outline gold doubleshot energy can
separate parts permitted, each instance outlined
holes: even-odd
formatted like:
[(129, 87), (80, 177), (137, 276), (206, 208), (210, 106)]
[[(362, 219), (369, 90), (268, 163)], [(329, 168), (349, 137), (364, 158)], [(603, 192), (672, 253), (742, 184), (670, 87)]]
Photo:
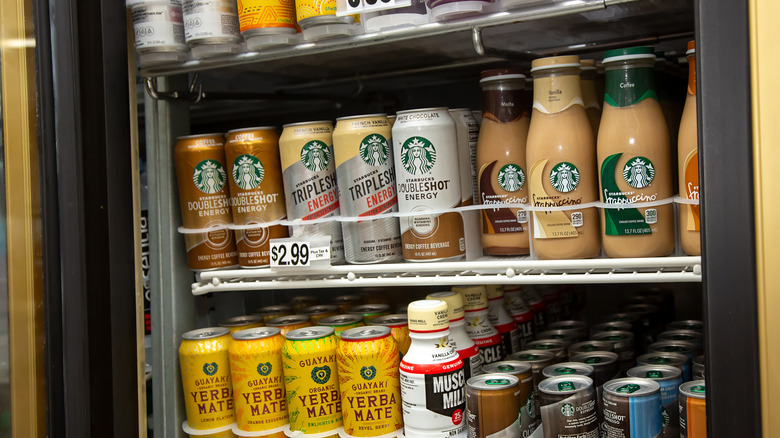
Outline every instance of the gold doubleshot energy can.
[(205, 134), (179, 137), (174, 150), (174, 158), (183, 227), (188, 230), (214, 229), (206, 232), (186, 232), (184, 235), (187, 251), (188, 266), (193, 270), (200, 271), (230, 267), (238, 264), (237, 253), (232, 233), (227, 227), (232, 223), (224, 149), (224, 138), (222, 134)]
[(271, 327), (276, 327), (280, 329), (282, 335), (285, 336), (289, 331), (312, 326), (312, 325), (309, 315), (289, 315), (276, 318), (266, 321), (266, 326)]
[(278, 144), (278, 135), (274, 127), (259, 127), (229, 131), (227, 135), (225, 153), (230, 191), (233, 222), (236, 228), (235, 235), (239, 263), (240, 267), (254, 267), (267, 266), (270, 262), (269, 239), (288, 237), (287, 226), (277, 225), (260, 228), (261, 224), (275, 222), (286, 218), (286, 211)]
[(338, 315), (338, 307), (334, 305), (314, 305), (302, 309), (298, 311), (299, 314), (306, 315), (310, 317), (312, 325), (318, 325), (318, 321), (326, 317)]
[(334, 328), (335, 335), (339, 338), (343, 331), (353, 328), (365, 326), (362, 315), (348, 314), (342, 314), (340, 315), (331, 316), (323, 318), (318, 321), (318, 325)]
[(342, 222), (345, 256), (348, 263), (363, 264), (400, 261), (402, 257), (401, 239), (398, 217), (371, 219), (371, 216), (399, 211), (391, 144), (391, 129), (385, 114), (374, 114), (338, 118), (333, 134), (333, 143), (336, 165), (337, 177), (340, 184), (339, 208), (343, 216), (352, 217), (364, 217), (369, 220)]
[[(289, 124), (285, 125), (279, 141), (284, 183), (287, 214), (290, 219), (314, 220), (338, 216), (340, 212), (335, 162), (332, 143), (333, 124), (329, 121), (318, 121)], [(313, 224), (301, 225), (301, 237), (314, 236), (330, 236), (331, 264), (343, 264), (345, 260), (341, 224), (335, 220)]]
[(392, 314), (390, 315), (384, 315), (373, 318), (370, 321), (370, 325), (375, 326), (384, 326), (391, 329), (391, 334), (397, 343), (400, 354), (402, 356), (406, 354), (411, 344), (411, 339), (409, 335), (408, 320), (408, 316), (405, 314)]
[(227, 319), (219, 323), (219, 327), (224, 327), (229, 329), (231, 334), (243, 330), (265, 326), (262, 317), (257, 315), (245, 315), (243, 316), (238, 316)]
[(268, 438), (286, 438), (282, 430), (288, 423), (287, 403), (281, 354), (284, 339), (277, 327), (264, 327), (244, 330), (232, 334), (233, 339), (229, 348), (229, 356), (235, 404), (236, 426), (240, 431), (253, 432), (269, 432)]
[(374, 437), (399, 432), (403, 427), (399, 374), (400, 359), (397, 344), (392, 336), (389, 327), (372, 327), (355, 328), (344, 331), (338, 344), (337, 356), (344, 429), (345, 434), (355, 437)]
[(261, 307), (256, 310), (255, 314), (262, 317), (264, 322), (268, 323), (267, 322), (272, 319), (284, 316), (293, 315), (294, 313), (291, 306), (283, 304), (279, 305), (273, 305)]
[(216, 429), (231, 425), (234, 421), (234, 402), (228, 351), (231, 340), (229, 329), (221, 327), (200, 329), (187, 332), (182, 335), (182, 342), (179, 349), (179, 357), (187, 417), (187, 425), (193, 430), (207, 430)]
[(342, 405), (339, 390), (339, 377), (336, 359), (338, 338), (334, 334), (334, 330), (330, 327), (317, 326), (294, 330), (286, 334), (282, 350), (282, 356), (291, 432), (300, 432), (306, 434), (318, 434), (332, 431), (337, 437), (337, 429), (342, 426)]

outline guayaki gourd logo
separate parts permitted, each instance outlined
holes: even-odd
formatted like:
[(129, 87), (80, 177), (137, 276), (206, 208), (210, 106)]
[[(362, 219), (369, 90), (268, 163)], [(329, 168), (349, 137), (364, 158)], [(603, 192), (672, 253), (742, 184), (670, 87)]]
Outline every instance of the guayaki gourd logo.
[(505, 191), (512, 192), (519, 190), (523, 187), (525, 180), (525, 175), (523, 170), (519, 166), (512, 164), (507, 164), (500, 169), (497, 177), (499, 184)]
[(575, 412), (575, 410), (572, 404), (566, 403), (561, 406), (561, 413), (565, 416), (570, 417), (568, 416), (573, 416)]
[(262, 376), (267, 376), (271, 373), (272, 369), (272, 365), (268, 362), (264, 363), (262, 363), (258, 364), (257, 369), (258, 374)]
[(361, 141), (359, 152), (362, 159), (365, 163), (374, 166), (384, 165), (387, 161), (388, 153), (388, 142), (382, 135), (376, 134), (371, 134)]
[(232, 174), (235, 182), (240, 189), (249, 190), (256, 188), (262, 181), (264, 177), (264, 167), (260, 160), (254, 156), (244, 154), (246, 155), (241, 155), (234, 161)]
[(401, 153), (402, 163), (407, 172), (414, 175), (418, 175), (430, 172), (436, 161), (436, 150), (430, 141), (422, 137), (412, 137), (404, 142), (401, 149)]
[(567, 193), (573, 191), (578, 185), (580, 181), (580, 175), (576, 166), (568, 162), (561, 162), (554, 166), (550, 174), (550, 182), (556, 190), (563, 193)]
[(212, 376), (216, 374), (218, 370), (218, 366), (216, 362), (211, 362), (213, 363), (205, 363), (203, 366), (203, 372), (208, 376)]
[(329, 366), (326, 365), (322, 367), (315, 367), (311, 372), (311, 377), (314, 382), (320, 384), (324, 384), (328, 382), (331, 375), (331, 370)]
[(328, 166), (331, 160), (330, 150), (326, 144), (320, 141), (315, 141), (306, 142), (301, 151), (301, 161), (305, 168), (313, 172), (325, 170)]
[(360, 376), (365, 380), (372, 380), (376, 375), (376, 369), (373, 365), (368, 367), (364, 366), (361, 368), (360, 372)]
[(643, 188), (649, 185), (653, 180), (655, 171), (652, 162), (648, 159), (642, 156), (638, 156), (628, 161), (623, 170), (623, 178), (632, 188)]
[(196, 165), (193, 174), (193, 181), (196, 187), (203, 193), (212, 194), (219, 193), (224, 187), (226, 180), (226, 172), (219, 162), (211, 160), (204, 160)]

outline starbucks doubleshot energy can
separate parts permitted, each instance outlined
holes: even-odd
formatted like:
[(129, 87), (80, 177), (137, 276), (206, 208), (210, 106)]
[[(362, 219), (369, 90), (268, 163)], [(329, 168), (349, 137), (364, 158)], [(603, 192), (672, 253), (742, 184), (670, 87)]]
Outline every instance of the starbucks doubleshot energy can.
[(655, 352), (651, 352), (646, 354), (642, 355), (637, 358), (637, 365), (667, 365), (677, 368), (682, 372), (683, 380), (687, 381), (691, 380), (692, 372), (689, 359), (684, 355), (677, 353)]
[(231, 206), (240, 267), (255, 267), (266, 266), (270, 263), (269, 240), (275, 238), (283, 238), (288, 236), (287, 226), (278, 225), (262, 228), (262, 224), (286, 219), (285, 200), (278, 144), (278, 135), (274, 127), (260, 127), (228, 131), (225, 154), (231, 198)]
[(391, 142), (391, 130), (385, 114), (376, 114), (338, 118), (333, 134), (333, 147), (335, 155), (337, 176), (340, 183), (340, 211), (343, 216), (363, 219), (342, 222), (345, 256), (348, 263), (360, 264), (401, 261), (402, 257), (401, 240), (398, 217), (371, 219), (372, 216), (398, 211), (398, 200), (396, 189)]
[(344, 434), (353, 437), (376, 437), (400, 432), (403, 427), (399, 374), (399, 356), (398, 347), (388, 327), (359, 327), (344, 331), (338, 344), (337, 357), (343, 416)]
[(512, 354), (508, 358), (509, 361), (517, 361), (530, 364), (533, 376), (533, 395), (534, 401), (533, 406), (534, 410), (529, 410), (529, 413), (533, 413), (532, 417), (537, 425), (541, 423), (541, 416), (538, 386), (545, 378), (542, 373), (544, 368), (554, 363), (554, 353), (542, 351), (527, 350)]
[(660, 438), (662, 433), (663, 420), (661, 406), (660, 385), (655, 381), (643, 378), (628, 377), (612, 380), (603, 385), (603, 429), (606, 433), (606, 436)]
[(375, 326), (384, 326), (390, 328), (391, 334), (397, 343), (399, 352), (401, 356), (406, 354), (411, 344), (411, 339), (409, 335), (408, 318), (406, 314), (390, 314), (376, 317), (370, 320), (370, 325)]
[(228, 351), (231, 340), (229, 329), (220, 327), (199, 329), (187, 332), (182, 335), (182, 342), (179, 349), (179, 357), (187, 417), (187, 425), (193, 430), (207, 430), (216, 429), (231, 425), (234, 421), (234, 402)]
[(281, 350), (284, 340), (279, 329), (266, 327), (243, 330), (232, 334), (232, 340), (229, 349), (231, 375), (235, 398), (236, 429), (246, 432), (267, 432), (271, 438), (284, 438), (283, 427), (288, 424), (287, 402), (281, 354)]
[(338, 338), (334, 335), (334, 330), (329, 327), (309, 327), (288, 332), (282, 348), (282, 356), (291, 432), (300, 432), (306, 434), (318, 434), (333, 431), (334, 436), (342, 424), (342, 404), (339, 391), (339, 378), (336, 358)]
[(598, 437), (598, 424), (596, 398), (592, 380), (588, 377), (572, 375), (548, 378), (542, 381), (539, 386), (542, 420), (545, 438), (575, 437)]
[(665, 438), (679, 438), (679, 410), (678, 406), (679, 390), (680, 385), (683, 383), (681, 371), (673, 367), (661, 365), (653, 366), (642, 366), (631, 368), (627, 373), (628, 377), (643, 378), (650, 379), (656, 382), (660, 385), (661, 402), (662, 410), (662, 436)]
[[(329, 121), (286, 124), (279, 141), (283, 173), (287, 214), (290, 219), (314, 220), (334, 217), (340, 214), (335, 162), (332, 144), (332, 123)], [(344, 251), (341, 224), (334, 220), (300, 226), (300, 235), (293, 230), (294, 236), (330, 236), (331, 264), (344, 264)]]
[[(432, 108), (398, 112), (396, 121), (392, 129), (397, 182), (399, 212), (404, 213), (413, 213), (417, 215), (401, 217), (400, 222), (404, 259), (408, 261), (429, 261), (459, 259), (465, 254), (464, 224), (461, 215), (456, 212), (440, 213), (444, 210), (460, 207), (462, 202), (458, 158), (458, 145), (455, 123), (446, 108)], [(436, 213), (425, 214), (430, 211), (440, 211)]]
[(520, 437), (529, 437), (536, 427), (536, 419), (533, 376), (532, 368), (530, 364), (518, 361), (502, 361), (487, 365), (482, 370), (487, 374), (508, 374), (518, 378), (518, 386), (516, 394), (520, 400), (520, 405), (519, 426)]
[(680, 424), (680, 438), (707, 438), (706, 405), (706, 388), (704, 380), (695, 380), (685, 383), (680, 386), (679, 406)]
[(320, 319), (317, 324), (320, 326), (333, 327), (335, 334), (338, 338), (342, 332), (352, 328), (365, 326), (362, 315), (344, 314), (339, 315), (331, 316)]
[(221, 133), (179, 137), (174, 150), (174, 157), (184, 235), (187, 251), (187, 259), (189, 268), (196, 271), (210, 270), (234, 266), (238, 264), (237, 253), (233, 234), (227, 227), (232, 223), (224, 149), (224, 138)]
[(515, 376), (504, 374), (486, 374), (469, 378), (466, 387), (466, 400), (468, 415), (468, 438), (484, 438), (497, 436), (516, 437), (521, 437), (520, 422), (520, 413), (525, 401), (521, 396), (519, 389), (519, 380)]

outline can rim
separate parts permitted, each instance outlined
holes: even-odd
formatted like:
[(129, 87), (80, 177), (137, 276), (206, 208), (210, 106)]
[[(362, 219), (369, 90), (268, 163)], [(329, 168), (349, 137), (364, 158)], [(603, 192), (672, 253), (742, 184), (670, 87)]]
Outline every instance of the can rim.
[[(604, 383), (603, 388), (604, 392), (613, 396), (629, 398), (653, 395), (654, 394), (660, 393), (660, 385), (657, 381), (649, 379), (632, 377), (622, 378), (614, 379)], [(632, 385), (640, 387), (630, 392), (622, 392), (619, 390), (629, 385)]]
[(304, 315), (317, 315), (323, 313), (333, 312), (338, 310), (338, 307), (336, 305), (324, 304), (317, 304), (319, 305), (314, 305), (303, 308), (299, 310), (299, 314)]
[[(563, 362), (547, 366), (542, 371), (542, 375), (546, 377), (569, 376), (574, 375), (591, 376), (595, 370), (593, 366), (584, 363), (571, 361), (573, 362)], [(576, 371), (572, 373), (558, 373), (558, 368), (568, 368)]]
[(449, 107), (428, 107), (430, 108), (411, 109), (407, 110), (397, 111), (396, 115), (400, 115), (421, 112), (444, 111), (449, 111)]
[[(628, 377), (641, 378), (645, 378), (658, 381), (666, 381), (680, 379), (682, 378), (682, 371), (677, 367), (666, 365), (642, 365), (631, 368), (626, 372)], [(648, 371), (658, 371), (662, 372), (661, 377), (646, 377)], [(642, 375), (631, 375), (634, 374), (644, 374)]]
[(257, 327), (259, 328), (254, 328), (238, 331), (232, 334), (232, 338), (235, 340), (257, 340), (272, 337), (281, 333), (280, 329), (276, 327)]
[[(496, 373), (492, 373), (488, 374), (483, 374), (469, 378), (466, 383), (468, 388), (493, 391), (504, 390), (519, 385), (519, 379), (515, 376), (510, 374)], [(499, 381), (494, 384), (487, 383), (492, 380)], [(504, 379), (508, 382), (503, 383)]]
[[(389, 311), (390, 306), (385, 304), (362, 304), (360, 305), (354, 306), (348, 309), (346, 313), (353, 314), (360, 314), (365, 315), (383, 311)], [(364, 309), (371, 310), (366, 312), (362, 311)], [(355, 310), (359, 308), (362, 310)]]
[(238, 327), (249, 324), (258, 323), (263, 321), (262, 317), (255, 315), (242, 315), (238, 316), (232, 317), (222, 321), (218, 325), (221, 327)]
[[(679, 388), (680, 394), (690, 398), (705, 399), (706, 397), (706, 380), (694, 380), (682, 384)], [(704, 392), (696, 392), (692, 391), (697, 387), (702, 387), (704, 390)]]
[(348, 120), (352, 119), (361, 118), (382, 117), (387, 117), (387, 113), (377, 113), (373, 114), (357, 115), (351, 116), (347, 116), (336, 118), (336, 121)]
[(208, 327), (206, 328), (197, 329), (186, 332), (182, 335), (182, 340), (195, 340), (193, 341), (212, 339), (220, 337), (226, 335), (230, 332), (228, 328), (222, 327)]
[[(570, 344), (560, 339), (546, 339), (538, 340), (538, 339), (525, 344), (528, 346), (532, 345), (547, 344), (558, 345), (554, 348), (546, 348), (540, 351), (551, 350), (555, 350), (555, 348), (565, 349)], [(527, 348), (533, 350), (540, 350), (537, 348)]]
[[(644, 365), (666, 365), (670, 364), (681, 365), (687, 364), (688, 360), (687, 356), (679, 353), (671, 352), (650, 352), (645, 354), (638, 356), (637, 359), (637, 363)], [(662, 357), (672, 355), (672, 357), (665, 357), (671, 360), (671, 362), (661, 364), (651, 363), (647, 362), (647, 361), (656, 357)]]
[(598, 332), (592, 336), (591, 335), (592, 340), (598, 340), (600, 341), (605, 340), (609, 342), (613, 342), (612, 340), (601, 339), (599, 338), (604, 338), (609, 337), (618, 336), (618, 334), (625, 337), (619, 339), (615, 339), (614, 342), (624, 341), (636, 339), (633, 333), (628, 331), (601, 331), (603, 332)]
[(227, 131), (227, 134), (243, 132), (251, 131), (264, 130), (271, 130), (276, 131), (276, 127), (274, 126), (259, 126), (261, 127), (240, 128)]
[(332, 124), (333, 124), (331, 120), (320, 120), (318, 121), (313, 121), (299, 122), (284, 124), (283, 127), (284, 128), (299, 126), (305, 125), (326, 124), (330, 124), (332, 128)]
[(353, 342), (382, 339), (391, 335), (391, 328), (383, 326), (366, 326), (364, 327), (360, 327), (350, 328), (340, 333), (341, 340)]
[(273, 318), (266, 322), (266, 326), (277, 327), (289, 326), (292, 325), (310, 321), (310, 315), (303, 315), (297, 314), (295, 315), (289, 315)]
[[(323, 318), (318, 321), (318, 326), (322, 326), (339, 327), (356, 323), (363, 322), (363, 318), (361, 315), (349, 314), (340, 314)], [(341, 318), (342, 321), (332, 321), (337, 318)], [(346, 318), (349, 317), (349, 319)]]
[[(581, 353), (602, 352), (612, 352), (614, 349), (614, 343), (609, 341), (595, 340), (587, 340), (571, 344), (568, 348), (568, 351), (577, 353), (577, 354)], [(607, 345), (610, 349), (603, 350), (598, 348), (593, 350), (584, 351), (578, 350), (578, 348), (587, 345), (594, 345), (598, 346), (600, 344), (604, 344), (601, 346), (607, 347)]]
[(371, 319), (371, 325), (376, 325), (388, 327), (397, 327), (408, 326), (408, 315), (404, 314), (391, 314), (389, 315), (384, 315), (376, 317)]
[[(515, 361), (530, 363), (536, 363), (549, 360), (553, 360), (555, 358), (555, 354), (550, 351), (546, 350), (539, 350), (527, 349), (512, 354), (508, 356), (508, 359)], [(535, 359), (526, 359), (526, 360), (519, 358), (522, 356), (529, 356), (527, 355), (539, 356)]]
[(184, 136), (180, 136), (176, 137), (178, 139), (176, 140), (187, 139), (205, 137), (221, 136), (224, 140), (224, 133), (209, 133), (205, 134), (193, 134)]
[(608, 357), (610, 360), (603, 362), (597, 362), (596, 365), (607, 365), (615, 363), (619, 360), (619, 356), (617, 353), (610, 351), (595, 351), (591, 352), (584, 352), (575, 354), (570, 356), (570, 361), (575, 362), (581, 362), (591, 366), (595, 364), (584, 362), (588, 359), (595, 357)]
[[(486, 372), (496, 374), (505, 374), (514, 375), (527, 373), (532, 371), (532, 367), (527, 361), (513, 360), (501, 360), (503, 361), (494, 362), (483, 366), (483, 371)], [(503, 370), (499, 368), (502, 366), (509, 367), (514, 367), (512, 369)]]
[(334, 335), (335, 331), (333, 327), (323, 326), (313, 326), (293, 330), (285, 334), (285, 339), (292, 341), (298, 341), (319, 339)]

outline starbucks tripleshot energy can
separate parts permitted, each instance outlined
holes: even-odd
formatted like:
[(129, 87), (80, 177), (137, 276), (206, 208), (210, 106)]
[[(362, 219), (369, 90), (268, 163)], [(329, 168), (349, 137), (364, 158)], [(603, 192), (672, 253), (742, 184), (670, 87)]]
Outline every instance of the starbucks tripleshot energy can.
[(517, 395), (520, 401), (519, 432), (521, 437), (529, 437), (536, 427), (536, 418), (534, 393), (533, 374), (532, 368), (530, 364), (524, 362), (507, 360), (486, 365), (482, 370), (487, 374), (508, 374), (517, 378), (518, 382)]
[(318, 325), (334, 328), (335, 335), (339, 338), (343, 331), (357, 327), (365, 326), (362, 315), (344, 314), (322, 318), (318, 321)]
[(661, 438), (663, 423), (661, 405), (660, 385), (655, 381), (643, 378), (628, 377), (612, 380), (603, 385), (603, 429), (607, 436), (620, 436), (628, 438)]
[(398, 347), (388, 327), (359, 327), (344, 331), (338, 344), (337, 357), (343, 417), (344, 434), (354, 437), (375, 437), (398, 432), (403, 428), (399, 374), (399, 356)]
[(187, 332), (182, 335), (182, 342), (179, 349), (179, 357), (187, 417), (187, 425), (193, 430), (205, 430), (216, 429), (231, 425), (234, 421), (234, 402), (228, 351), (231, 340), (229, 329), (220, 327), (199, 329)]
[(284, 340), (278, 328), (265, 328), (248, 329), (233, 333), (229, 351), (231, 375), (234, 393), (236, 420), (236, 428), (241, 431), (250, 432), (268, 432), (270, 438), (284, 438), (283, 427), (288, 424), (287, 403), (281, 355), (281, 350)]
[(255, 315), (246, 315), (244, 316), (239, 316), (230, 318), (219, 323), (219, 327), (225, 327), (229, 329), (231, 334), (243, 330), (265, 326), (262, 317)]
[(348, 263), (360, 264), (401, 261), (402, 257), (401, 240), (398, 217), (370, 219), (371, 216), (398, 211), (398, 198), (396, 193), (395, 176), (391, 143), (391, 130), (385, 114), (376, 114), (338, 118), (333, 135), (333, 146), (335, 154), (337, 177), (340, 182), (340, 211), (343, 216), (354, 217), (365, 217), (366, 221), (342, 222), (345, 256)]
[(630, 369), (627, 373), (628, 377), (643, 378), (650, 379), (656, 382), (660, 385), (660, 389), (662, 410), (662, 436), (665, 438), (679, 438), (679, 410), (678, 406), (679, 388), (682, 383), (682, 374), (680, 370), (673, 367), (661, 365), (653, 366), (641, 366)]
[(291, 432), (300, 432), (306, 434), (317, 434), (333, 431), (335, 437), (337, 429), (342, 426), (342, 404), (339, 391), (339, 378), (336, 358), (338, 338), (334, 334), (334, 330), (329, 327), (309, 327), (291, 331), (285, 335), (286, 340), (281, 348)]
[[(337, 216), (340, 214), (335, 162), (332, 143), (332, 123), (328, 121), (285, 124), (279, 141), (288, 218), (295, 219), (311, 220)], [(341, 223), (334, 221), (301, 226), (301, 237), (312, 236), (329, 236), (331, 240), (331, 264), (341, 264), (345, 263)]]
[(598, 437), (598, 426), (597, 409), (593, 382), (589, 377), (572, 375), (573, 376), (562, 376), (545, 379), (539, 385), (542, 420), (545, 438), (554, 438), (575, 436), (579, 437), (594, 438)]
[(411, 339), (409, 335), (408, 318), (406, 314), (390, 314), (376, 317), (370, 320), (370, 325), (375, 326), (384, 326), (390, 328), (391, 333), (397, 344), (401, 357), (406, 354), (411, 344)]
[(287, 227), (280, 225), (268, 227), (259, 227), (263, 224), (286, 219), (285, 201), (278, 144), (278, 135), (274, 127), (258, 127), (229, 131), (227, 135), (225, 154), (231, 198), (232, 217), (235, 226), (248, 228), (236, 228), (235, 233), (240, 267), (255, 267), (266, 266), (270, 263), (269, 240), (275, 238), (283, 238), (288, 236)]
[(276, 327), (280, 329), (282, 335), (285, 336), (289, 331), (312, 326), (312, 325), (309, 315), (289, 315), (268, 320), (265, 324), (269, 327)]
[(680, 438), (707, 438), (706, 407), (706, 388), (704, 380), (696, 380), (680, 385), (679, 392)]
[(398, 112), (396, 121), (392, 129), (397, 182), (399, 211), (403, 213), (421, 213), (414, 216), (401, 217), (400, 222), (404, 259), (408, 261), (431, 261), (460, 259), (465, 253), (464, 221), (459, 213), (423, 214), (427, 211), (456, 208), (462, 206), (458, 157), (457, 135), (454, 121), (446, 108), (431, 108)]
[(484, 438), (497, 436), (521, 438), (520, 421), (520, 413), (525, 401), (521, 396), (517, 377), (506, 374), (485, 374), (468, 379), (466, 387), (466, 401), (468, 416), (468, 438)]
[(234, 266), (238, 263), (236, 247), (232, 232), (226, 228), (232, 223), (224, 151), (224, 138), (221, 133), (179, 137), (174, 150), (174, 157), (183, 227), (191, 230), (215, 228), (213, 231), (184, 234), (187, 251), (188, 266), (193, 270), (198, 271), (210, 270)]

